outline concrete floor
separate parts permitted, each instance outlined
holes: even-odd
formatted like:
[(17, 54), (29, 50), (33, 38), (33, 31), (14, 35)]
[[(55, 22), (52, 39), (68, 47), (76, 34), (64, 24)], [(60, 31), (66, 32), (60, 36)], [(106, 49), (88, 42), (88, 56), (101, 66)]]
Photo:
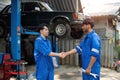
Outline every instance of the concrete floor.
[[(81, 77), (81, 71), (78, 70), (80, 70), (79, 67), (72, 66), (68, 65), (60, 65), (60, 67), (55, 69), (55, 73), (54, 78), (56, 80), (82, 80)], [(114, 70), (109, 69), (107, 68), (103, 68), (102, 66), (101, 71), (101, 76), (100, 80), (120, 80), (120, 73), (119, 73)], [(28, 74), (35, 73), (35, 65), (32, 65), (27, 67), (28, 71)]]

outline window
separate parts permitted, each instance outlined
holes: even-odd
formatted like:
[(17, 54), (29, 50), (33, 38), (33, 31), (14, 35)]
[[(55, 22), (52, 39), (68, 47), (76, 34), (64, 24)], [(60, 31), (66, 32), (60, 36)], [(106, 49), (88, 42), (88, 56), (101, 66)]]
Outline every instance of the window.
[(8, 10), (8, 13), (11, 13), (11, 6)]
[(42, 11), (53, 11), (50, 6), (46, 3), (44, 2), (40, 2), (39, 4), (41, 7)]
[(24, 8), (24, 10), (22, 10), (27, 12), (36, 11), (36, 7), (39, 8), (39, 6), (35, 3), (27, 3), (23, 4), (25, 6), (21, 8)]

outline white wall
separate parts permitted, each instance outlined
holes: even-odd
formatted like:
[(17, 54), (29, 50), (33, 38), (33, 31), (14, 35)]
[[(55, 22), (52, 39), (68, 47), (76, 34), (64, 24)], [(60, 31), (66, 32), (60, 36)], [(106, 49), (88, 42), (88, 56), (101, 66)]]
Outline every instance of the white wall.
[(94, 26), (94, 28), (99, 35), (103, 38), (106, 37), (110, 38), (114, 36), (114, 29), (112, 29), (112, 25), (108, 25), (111, 23), (108, 21), (108, 17), (104, 17), (106, 16), (102, 17), (94, 17), (95, 28)]
[(94, 18), (95, 28), (98, 28), (96, 29), (101, 28), (107, 28), (108, 26), (108, 25), (107, 21), (108, 23), (107, 18)]

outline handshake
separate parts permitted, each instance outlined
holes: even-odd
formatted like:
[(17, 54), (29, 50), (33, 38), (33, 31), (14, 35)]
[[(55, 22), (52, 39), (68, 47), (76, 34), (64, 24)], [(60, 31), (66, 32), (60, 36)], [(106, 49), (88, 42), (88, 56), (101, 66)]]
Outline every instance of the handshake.
[(58, 57), (63, 58), (64, 58), (68, 55), (67, 52), (60, 52), (62, 53), (58, 53)]
[(57, 56), (61, 58), (65, 58), (67, 56), (71, 54), (76, 53), (76, 49), (72, 49), (72, 50), (66, 52), (62, 52), (58, 53), (51, 52), (50, 56)]

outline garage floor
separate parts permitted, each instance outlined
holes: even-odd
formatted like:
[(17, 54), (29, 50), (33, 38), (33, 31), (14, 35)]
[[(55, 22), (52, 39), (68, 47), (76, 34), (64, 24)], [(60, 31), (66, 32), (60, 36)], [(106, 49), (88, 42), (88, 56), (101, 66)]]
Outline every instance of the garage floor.
[[(54, 78), (56, 80), (82, 80), (81, 77), (81, 71), (78, 70), (80, 70), (79, 67), (72, 66), (68, 65), (60, 65), (60, 67), (55, 69), (55, 73)], [(99, 80), (120, 80), (120, 73), (119, 73), (114, 70), (109, 69), (107, 68), (103, 68), (102, 66), (101, 73), (101, 79)], [(28, 75), (29, 74), (35, 73), (35, 65), (32, 65), (27, 67), (28, 71)]]

